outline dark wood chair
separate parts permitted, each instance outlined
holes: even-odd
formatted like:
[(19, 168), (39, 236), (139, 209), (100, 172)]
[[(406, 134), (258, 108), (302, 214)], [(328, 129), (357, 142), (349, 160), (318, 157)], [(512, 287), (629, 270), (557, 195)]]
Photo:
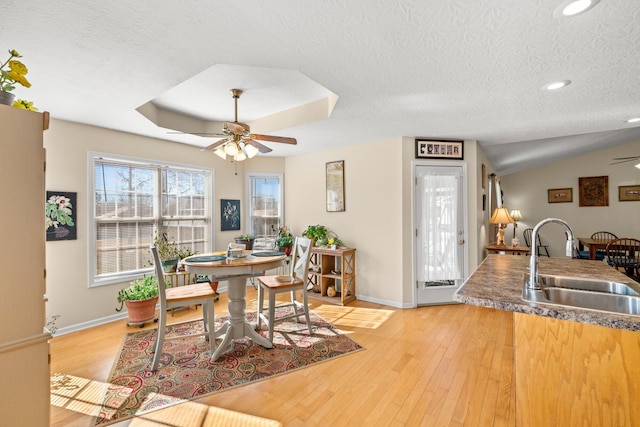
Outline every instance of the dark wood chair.
[[(597, 240), (613, 240), (618, 239), (618, 236), (613, 233), (605, 231), (600, 231), (592, 234), (591, 238)], [(606, 249), (603, 250), (599, 248), (596, 252), (596, 260), (604, 260), (606, 253)]]
[[(543, 244), (541, 239), (539, 235), (537, 236), (536, 255), (541, 256), (543, 250), (546, 257), (550, 257), (548, 250), (548, 246)], [(525, 245), (533, 249), (531, 244), (533, 228), (528, 228), (523, 231), (523, 236), (525, 240)]]
[(628, 276), (635, 279), (638, 279), (638, 272), (640, 264), (640, 240), (632, 238), (619, 238), (612, 241), (607, 245), (606, 252), (607, 261), (609, 265), (623, 272)]

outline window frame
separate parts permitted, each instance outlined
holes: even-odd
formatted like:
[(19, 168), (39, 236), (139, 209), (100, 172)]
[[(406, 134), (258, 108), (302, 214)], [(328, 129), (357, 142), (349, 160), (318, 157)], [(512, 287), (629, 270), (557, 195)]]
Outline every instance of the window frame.
[[(95, 161), (104, 160), (131, 166), (152, 167), (158, 179), (154, 178), (153, 189), (153, 216), (154, 230), (163, 219), (161, 202), (162, 198), (160, 180), (161, 171), (166, 169), (200, 171), (208, 173), (209, 177), (206, 183), (205, 198), (207, 199), (204, 205), (205, 212), (204, 217), (209, 225), (209, 230), (205, 231), (206, 251), (210, 251), (215, 245), (215, 219), (213, 201), (214, 201), (215, 173), (213, 168), (201, 166), (143, 158), (117, 154), (89, 151), (87, 155), (87, 195), (87, 254), (88, 260), (87, 264), (88, 288), (128, 282), (140, 277), (144, 274), (153, 274), (153, 266), (146, 268), (98, 276), (96, 272), (97, 266), (97, 220), (95, 216), (95, 193), (96, 189), (95, 170)], [(122, 222), (133, 221), (124, 218)]]
[[(280, 228), (285, 224), (284, 219), (284, 212), (285, 208), (284, 203), (284, 173), (266, 173), (250, 172), (246, 174), (246, 198), (245, 196), (246, 204), (246, 224), (247, 233), (255, 235), (257, 239), (260, 234), (253, 230), (252, 211), (253, 179), (256, 178), (274, 178), (278, 179), (279, 185), (278, 191), (279, 203), (279, 212), (277, 224)], [(275, 239), (279, 233), (277, 229), (273, 234), (268, 236), (274, 238), (274, 245), (275, 243)], [(261, 245), (258, 242), (258, 247)]]

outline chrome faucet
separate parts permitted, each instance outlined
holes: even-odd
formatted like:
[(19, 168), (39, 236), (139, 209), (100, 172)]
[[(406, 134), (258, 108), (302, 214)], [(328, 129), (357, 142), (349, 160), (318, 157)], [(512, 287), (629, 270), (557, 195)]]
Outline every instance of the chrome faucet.
[(537, 245), (539, 229), (544, 225), (551, 222), (557, 223), (563, 225), (566, 229), (566, 235), (567, 239), (566, 248), (566, 256), (573, 258), (575, 254), (575, 249), (574, 234), (571, 228), (567, 222), (561, 219), (555, 218), (546, 218), (538, 223), (533, 229), (531, 239), (531, 251), (528, 288), (534, 290), (540, 289), (538, 282), (539, 278), (538, 273), (538, 260)]

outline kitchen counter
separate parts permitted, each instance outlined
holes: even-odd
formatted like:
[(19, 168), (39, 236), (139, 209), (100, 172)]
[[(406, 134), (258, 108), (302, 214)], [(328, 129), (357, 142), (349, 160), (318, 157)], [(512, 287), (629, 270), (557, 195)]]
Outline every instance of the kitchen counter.
[[(524, 274), (528, 273), (529, 257), (498, 255), (489, 255), (455, 294), (453, 299), (469, 304), (513, 312), (514, 332), (514, 380), (516, 427), (593, 425), (629, 426), (640, 425), (637, 415), (640, 411), (640, 364), (634, 362), (640, 360), (640, 316), (616, 314), (607, 312), (546, 304), (525, 302), (522, 298)], [(601, 261), (575, 260), (564, 258), (543, 258), (539, 259), (539, 274), (548, 274), (606, 280), (625, 283), (639, 291), (639, 284)]]
[[(530, 258), (490, 254), (472, 274), (454, 295), (453, 299), (467, 304), (558, 319), (639, 332), (640, 328), (640, 316), (618, 314), (593, 310), (546, 304), (535, 304), (524, 301), (522, 297), (524, 274), (528, 272)], [(552, 274), (564, 276), (609, 280), (632, 285), (632, 287), (640, 292), (640, 283), (634, 281), (620, 272), (608, 266), (605, 262), (573, 259), (539, 257), (538, 274)]]

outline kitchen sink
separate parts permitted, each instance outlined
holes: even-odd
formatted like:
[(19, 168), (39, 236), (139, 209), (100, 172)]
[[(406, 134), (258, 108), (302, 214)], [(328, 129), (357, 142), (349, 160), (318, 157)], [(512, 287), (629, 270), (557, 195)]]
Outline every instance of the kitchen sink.
[(539, 275), (539, 289), (532, 289), (528, 288), (529, 275), (525, 273), (523, 285), (523, 299), (529, 302), (568, 306), (624, 314), (640, 315), (640, 285), (636, 286), (622, 283), (602, 280), (569, 277), (550, 275)]

